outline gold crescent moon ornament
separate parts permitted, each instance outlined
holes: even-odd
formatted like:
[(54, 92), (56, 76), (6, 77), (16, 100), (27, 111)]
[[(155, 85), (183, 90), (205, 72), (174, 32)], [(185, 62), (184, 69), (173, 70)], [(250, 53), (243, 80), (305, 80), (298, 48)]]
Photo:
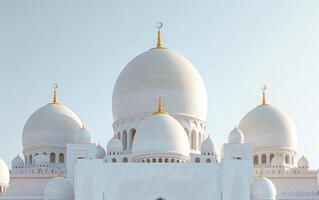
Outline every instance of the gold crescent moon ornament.
[(156, 24), (156, 28), (159, 29), (161, 29), (163, 27), (163, 23), (161, 22), (157, 22)]
[(267, 90), (267, 86), (266, 85), (262, 85), (261, 88), (262, 91), (266, 91)]
[(55, 83), (53, 85), (54, 92), (53, 90), (53, 98), (52, 103), (55, 103), (53, 104), (57, 103), (57, 91), (58, 85), (59, 84)]
[(58, 84), (56, 83), (54, 83), (53, 86), (54, 89), (57, 89), (58, 88)]

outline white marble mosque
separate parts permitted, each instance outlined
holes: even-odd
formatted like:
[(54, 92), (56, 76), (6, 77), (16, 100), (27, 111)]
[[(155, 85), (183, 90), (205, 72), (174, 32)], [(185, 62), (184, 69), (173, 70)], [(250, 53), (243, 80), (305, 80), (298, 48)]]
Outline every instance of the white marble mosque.
[(22, 132), (23, 156), (18, 155), (13, 158), (10, 170), (4, 161), (0, 159), (0, 200), (171, 200), (319, 200), (318, 170), (310, 168), (308, 158), (296, 154), (297, 140), (297, 133), (293, 123), (286, 114), (266, 101), (266, 90), (264, 86), (261, 104), (249, 111), (229, 134), (228, 141), (218, 151), (213, 140), (214, 136), (206, 133), (207, 98), (205, 86), (198, 71), (185, 57), (162, 45), (160, 31), (162, 24), (158, 24), (157, 45), (131, 60), (120, 74), (114, 86), (112, 103), (113, 115), (113, 136), (104, 147), (90, 142), (91, 134), (85, 128), (80, 118), (66, 106), (60, 103), (57, 98), (57, 85), (54, 89), (53, 100), (34, 112), (26, 122)]

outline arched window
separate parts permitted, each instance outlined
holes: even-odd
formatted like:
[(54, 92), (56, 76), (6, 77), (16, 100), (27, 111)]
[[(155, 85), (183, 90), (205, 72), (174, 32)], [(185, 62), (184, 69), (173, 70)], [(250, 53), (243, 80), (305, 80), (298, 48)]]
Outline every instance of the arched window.
[(126, 129), (123, 133), (122, 138), (123, 136), (122, 140), (123, 148), (125, 151), (127, 148), (127, 132)]
[(273, 157), (274, 159), (274, 154), (270, 154), (270, 162), (271, 164)]
[(200, 158), (196, 157), (195, 160), (196, 163), (199, 163), (200, 162)]
[(55, 163), (56, 162), (56, 158), (55, 153), (51, 152), (53, 153), (50, 153), (50, 163)]
[(132, 146), (136, 132), (136, 128), (135, 130), (134, 128), (130, 130), (131, 139), (130, 142), (130, 147), (132, 147)]
[(207, 163), (211, 163), (211, 159), (207, 159), (206, 161)]
[(173, 159), (171, 159), (171, 163), (174, 163), (176, 161)]
[(254, 165), (258, 165), (259, 163), (258, 159), (258, 155), (255, 155), (254, 158)]
[(113, 158), (112, 161), (114, 164), (116, 162), (116, 158)]
[(197, 150), (197, 139), (196, 132), (194, 131), (192, 131), (191, 143), (191, 147), (192, 149)]
[(170, 162), (169, 161), (169, 159), (167, 158), (163, 161), (166, 163)]
[(262, 161), (262, 164), (265, 164), (267, 160), (266, 154), (262, 154), (262, 159), (261, 157)]
[(156, 159), (154, 157), (152, 160), (153, 163), (156, 163)]
[(65, 154), (61, 153), (59, 155), (59, 163), (64, 163), (64, 155)]
[(159, 197), (154, 200), (166, 200), (166, 199), (162, 197)]
[(286, 164), (290, 164), (290, 157), (291, 156), (287, 155), (285, 157)]
[(122, 161), (126, 163), (127, 161), (128, 163), (128, 158), (126, 157), (124, 157)]
[(117, 134), (117, 137), (120, 141), (121, 139), (121, 133), (119, 131)]
[(146, 162), (149, 163), (150, 163), (150, 159), (147, 159)]
[(159, 162), (162, 163), (163, 162), (162, 158), (159, 158)]
[(29, 164), (32, 164), (32, 155), (29, 155)]

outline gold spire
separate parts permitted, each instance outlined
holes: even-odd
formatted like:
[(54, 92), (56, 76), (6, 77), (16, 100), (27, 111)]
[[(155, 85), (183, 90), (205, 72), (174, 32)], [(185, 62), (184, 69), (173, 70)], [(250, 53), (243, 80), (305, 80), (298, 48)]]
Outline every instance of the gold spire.
[(262, 93), (262, 105), (266, 105), (267, 104), (266, 99), (266, 93), (267, 87), (268, 86), (264, 85), (261, 87)]
[(53, 86), (54, 91), (52, 103), (56, 104), (57, 102), (57, 92), (58, 84), (55, 83)]
[(163, 45), (161, 41), (161, 34), (160, 30), (163, 26), (163, 23), (161, 22), (157, 22), (156, 26), (157, 30), (157, 47), (155, 48), (163, 48)]
[(162, 114), (168, 114), (168, 113), (164, 111), (162, 100), (161, 96), (159, 99), (158, 106), (158, 108), (156, 112), (153, 113), (153, 115)]
[(259, 172), (258, 175), (259, 178), (264, 177), (264, 171), (263, 167), (262, 167)]

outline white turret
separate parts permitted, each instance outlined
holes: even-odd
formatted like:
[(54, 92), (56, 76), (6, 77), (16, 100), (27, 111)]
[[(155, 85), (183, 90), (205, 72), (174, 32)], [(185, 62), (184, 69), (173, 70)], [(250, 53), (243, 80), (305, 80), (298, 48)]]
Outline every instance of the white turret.
[(114, 137), (110, 139), (107, 145), (107, 154), (110, 155), (117, 155), (122, 153), (123, 151), (123, 146), (120, 140)]
[(303, 155), (298, 161), (297, 164), (298, 168), (303, 169), (308, 169), (309, 167), (309, 162), (307, 158)]
[(24, 168), (24, 162), (22, 158), (18, 155), (12, 160), (11, 165), (12, 169)]
[(210, 136), (208, 136), (201, 145), (201, 154), (206, 155), (215, 155), (216, 153), (216, 147), (213, 141)]
[(244, 143), (244, 136), (242, 132), (236, 127), (230, 132), (228, 139), (228, 143), (236, 144), (237, 143), (242, 143), (240, 144)]

